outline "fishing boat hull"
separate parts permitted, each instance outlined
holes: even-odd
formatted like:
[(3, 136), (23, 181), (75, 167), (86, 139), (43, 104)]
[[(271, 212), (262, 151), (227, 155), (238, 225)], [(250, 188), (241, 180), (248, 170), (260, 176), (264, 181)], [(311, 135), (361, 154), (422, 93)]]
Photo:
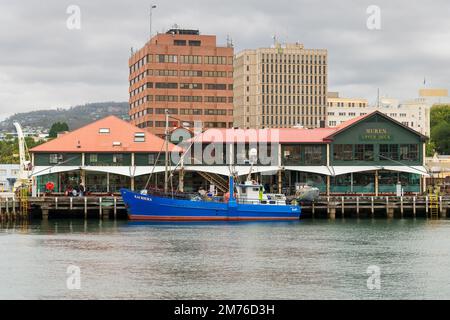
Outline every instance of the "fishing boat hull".
[(302, 210), (299, 206), (285, 205), (249, 204), (240, 204), (233, 200), (228, 202), (196, 201), (168, 198), (151, 195), (140, 194), (129, 190), (123, 189), (121, 193), (128, 210), (128, 215), (130, 220), (180, 221), (232, 221), (241, 220), (256, 221), (285, 220), (298, 220)]

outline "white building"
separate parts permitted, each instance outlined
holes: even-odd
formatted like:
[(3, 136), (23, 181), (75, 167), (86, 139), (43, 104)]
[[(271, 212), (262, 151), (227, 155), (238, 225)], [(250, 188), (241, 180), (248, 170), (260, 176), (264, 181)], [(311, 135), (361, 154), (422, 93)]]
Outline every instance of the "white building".
[(430, 136), (430, 110), (431, 106), (424, 97), (401, 102), (397, 99), (385, 98), (380, 99), (379, 105), (369, 106), (366, 99), (340, 98), (337, 93), (329, 93), (327, 101), (327, 106), (328, 126), (333, 127), (337, 126), (344, 122), (356, 117), (362, 116), (377, 110), (424, 135)]
[(15, 183), (19, 175), (20, 166), (17, 164), (0, 164), (0, 192), (12, 192)]

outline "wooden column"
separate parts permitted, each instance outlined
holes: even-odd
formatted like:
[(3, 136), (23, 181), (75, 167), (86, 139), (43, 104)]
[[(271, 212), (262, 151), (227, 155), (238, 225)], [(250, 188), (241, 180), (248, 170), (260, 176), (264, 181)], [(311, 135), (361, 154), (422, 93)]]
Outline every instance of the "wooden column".
[(330, 195), (331, 183), (331, 178), (330, 176), (326, 176), (326, 185), (327, 183), (326, 189), (326, 193), (328, 197)]
[(179, 188), (180, 192), (184, 192), (184, 170), (182, 167), (179, 171)]
[(278, 193), (282, 193), (282, 170), (279, 170), (278, 173)]
[(379, 183), (378, 170), (376, 170), (375, 173), (375, 196), (378, 196), (379, 194)]

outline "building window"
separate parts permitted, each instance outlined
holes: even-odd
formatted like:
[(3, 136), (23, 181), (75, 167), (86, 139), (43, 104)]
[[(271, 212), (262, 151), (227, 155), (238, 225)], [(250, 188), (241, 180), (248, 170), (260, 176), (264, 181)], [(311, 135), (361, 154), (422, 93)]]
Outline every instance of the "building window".
[(396, 144), (380, 144), (380, 159), (381, 161), (398, 160), (399, 156), (398, 149), (398, 145)]
[(174, 40), (174, 45), (177, 46), (186, 46), (186, 40)]
[(180, 63), (185, 64), (201, 64), (202, 62), (202, 57), (200, 56), (187, 55), (183, 55), (181, 56), (180, 57)]
[(124, 160), (123, 154), (114, 154), (113, 157), (113, 163), (118, 164), (122, 164), (123, 162), (123, 158)]
[(90, 154), (89, 157), (89, 162), (92, 163), (97, 163), (98, 161), (98, 154)]
[(355, 145), (355, 160), (362, 161), (373, 161), (374, 159), (374, 145), (372, 144), (359, 144)]
[(197, 40), (189, 40), (189, 46), (201, 46), (201, 41)]
[(110, 133), (110, 129), (108, 128), (100, 128), (99, 131), (100, 134), (108, 134)]
[(417, 161), (419, 158), (419, 149), (417, 144), (404, 144), (400, 145), (400, 160), (413, 161)]
[(52, 164), (57, 164), (61, 162), (62, 162), (63, 158), (64, 157), (60, 154), (50, 154), (49, 159), (49, 163)]
[(178, 88), (178, 84), (177, 83), (173, 83), (157, 82), (159, 83), (155, 83), (155, 88), (158, 89), (176, 89)]
[(134, 141), (137, 142), (145, 142), (145, 133), (135, 133)]
[(161, 63), (177, 63), (177, 55), (158, 55), (158, 62)]
[(180, 89), (202, 89), (203, 87), (204, 86), (200, 83), (181, 83), (180, 85)]
[(352, 161), (353, 159), (353, 145), (349, 144), (338, 144), (333, 147), (334, 152), (333, 156), (334, 160)]
[(320, 164), (322, 161), (322, 150), (321, 146), (306, 146), (304, 147), (305, 153), (305, 164)]

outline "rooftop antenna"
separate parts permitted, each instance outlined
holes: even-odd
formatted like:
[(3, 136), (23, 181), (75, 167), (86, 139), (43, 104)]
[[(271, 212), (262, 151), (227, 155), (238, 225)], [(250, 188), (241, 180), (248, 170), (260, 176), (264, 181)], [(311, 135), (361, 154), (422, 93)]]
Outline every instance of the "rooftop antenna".
[(231, 37), (229, 37), (231, 36), (227, 34), (227, 41), (226, 39), (227, 43), (227, 47), (233, 47), (233, 41)]
[(150, 24), (149, 33), (150, 31), (149, 37), (149, 41), (152, 37), (152, 14), (153, 8), (154, 10), (157, 6), (153, 4), (150, 7)]

